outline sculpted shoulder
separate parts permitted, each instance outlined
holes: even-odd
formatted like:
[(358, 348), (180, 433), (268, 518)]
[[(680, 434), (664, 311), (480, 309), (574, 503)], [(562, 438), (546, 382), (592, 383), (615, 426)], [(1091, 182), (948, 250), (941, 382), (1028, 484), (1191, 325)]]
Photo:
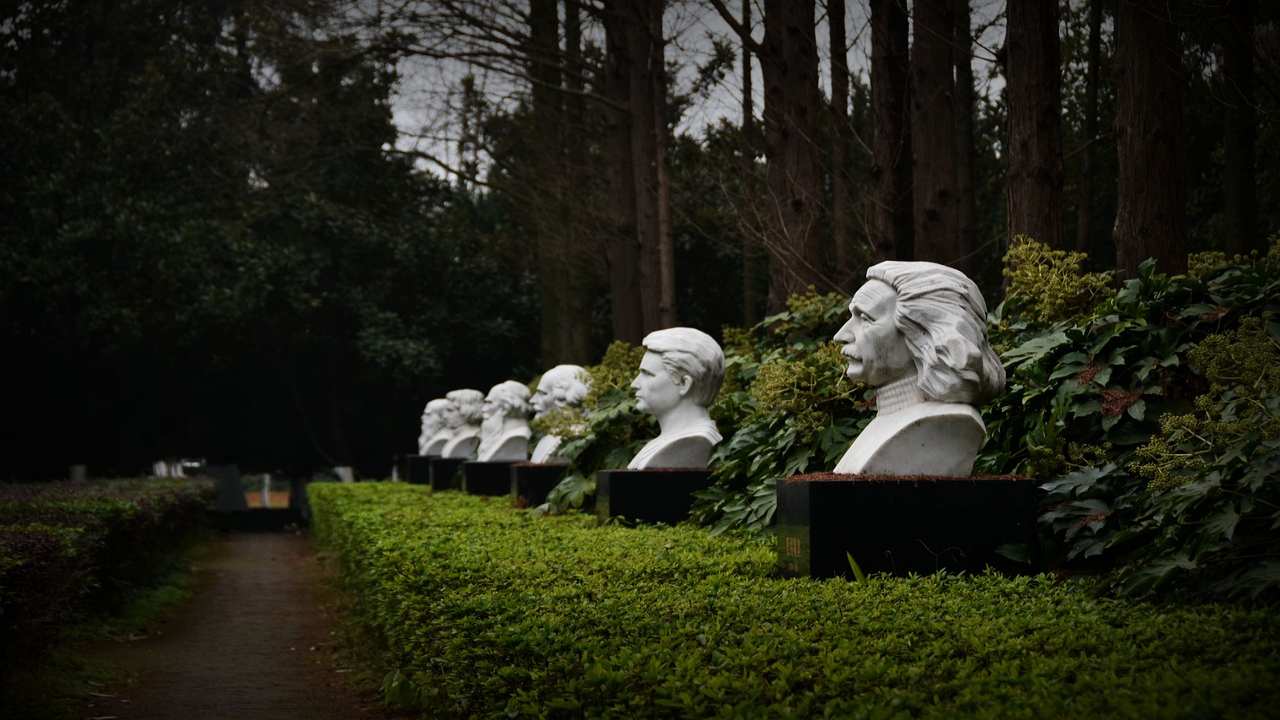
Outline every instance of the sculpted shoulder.
[(964, 476), (971, 474), (975, 457), (985, 438), (985, 426), (976, 410), (969, 405), (958, 403), (924, 402), (887, 417), (877, 417), (858, 437), (834, 469), (837, 473), (864, 474)]

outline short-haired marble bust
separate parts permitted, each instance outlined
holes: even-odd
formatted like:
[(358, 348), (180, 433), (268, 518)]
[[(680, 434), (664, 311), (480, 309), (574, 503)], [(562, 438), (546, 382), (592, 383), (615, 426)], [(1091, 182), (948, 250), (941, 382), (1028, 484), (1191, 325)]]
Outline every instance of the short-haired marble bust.
[(636, 408), (655, 416), (660, 428), (659, 436), (648, 442), (630, 461), (627, 469), (680, 468), (706, 468), (712, 450), (722, 439), (707, 410), (716, 397), (724, 376), (724, 354), (718, 343), (707, 334), (694, 328), (677, 327), (652, 332), (642, 340), (645, 351), (637, 376), (631, 384), (637, 397)]
[(440, 455), (444, 445), (448, 440), (452, 433), (446, 426), (443, 416), (443, 411), (451, 402), (446, 399), (440, 398), (429, 401), (424, 408), (421, 419), (421, 430), (418, 442), (419, 455)]
[(482, 407), (483, 418), (477, 456), (477, 460), (487, 462), (510, 461), (521, 461), (527, 459), (531, 432), (528, 421), (529, 411), (529, 390), (523, 383), (507, 380), (494, 386), (486, 397)]
[(474, 457), (478, 446), (481, 427), (484, 394), (475, 389), (457, 389), (445, 394), (449, 404), (442, 413), (446, 427), (450, 430), (450, 437), (441, 449), (442, 458), (469, 459)]
[[(585, 369), (579, 365), (563, 364), (547, 370), (540, 379), (531, 401), (535, 420), (553, 411), (579, 406), (588, 394), (590, 387), (590, 378)], [(535, 463), (545, 463), (555, 458), (562, 441), (559, 435), (546, 435), (536, 444), (529, 460)]]
[(1005, 371), (988, 341), (986, 331), (987, 307), (975, 283), (958, 270), (934, 263), (886, 261), (867, 269), (867, 281), (857, 290), (849, 305), (851, 317), (834, 336), (847, 360), (846, 376), (875, 388), (877, 415), (852, 444), (834, 469), (836, 473), (903, 475), (968, 476), (985, 437), (985, 425), (974, 407), (1004, 389)]

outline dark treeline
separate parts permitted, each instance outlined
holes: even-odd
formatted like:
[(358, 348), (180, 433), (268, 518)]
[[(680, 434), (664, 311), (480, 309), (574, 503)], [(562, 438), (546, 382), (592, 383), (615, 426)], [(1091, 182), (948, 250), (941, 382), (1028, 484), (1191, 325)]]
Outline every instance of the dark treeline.
[[(135, 473), (161, 457), (193, 456), (294, 473), (340, 463), (383, 474), (392, 453), (411, 450), (422, 403), (454, 387), (486, 388), (508, 377), (530, 379), (554, 362), (594, 362), (612, 338), (636, 342), (651, 329), (683, 323), (708, 329), (756, 321), (805, 287), (847, 292), (869, 263), (885, 258), (932, 260), (962, 267), (998, 296), (1000, 256), (1017, 233), (1087, 253), (1093, 266), (1129, 272), (1148, 255), (1177, 272), (1192, 251), (1249, 252), (1280, 226), (1280, 150), (1275, 119), (1280, 102), (1280, 30), (1273, 5), (1232, 0), (1081, 0), (972, 7), (968, 0), (492, 0), (374, 3), (325, 0), (7, 2), (0, 9), (0, 330), (14, 401), (0, 426), (9, 457), (0, 479), (59, 476), (69, 463), (88, 463), (93, 473)], [(399, 144), (391, 106), (408, 62), (439, 65), (456, 102), (431, 110), (452, 120), (450, 143)], [(677, 132), (701, 104), (739, 97), (740, 119)], [(693, 37), (690, 16), (728, 28), (724, 36)], [(992, 78), (974, 77), (975, 57)]]

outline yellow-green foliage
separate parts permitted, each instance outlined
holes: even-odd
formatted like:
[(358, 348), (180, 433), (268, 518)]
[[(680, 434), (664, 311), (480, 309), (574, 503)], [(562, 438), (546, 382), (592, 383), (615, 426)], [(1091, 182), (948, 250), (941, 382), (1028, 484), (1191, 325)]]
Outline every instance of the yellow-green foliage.
[(1206, 251), (1188, 254), (1188, 269), (1187, 274), (1201, 280), (1209, 279), (1218, 270), (1231, 263), (1231, 259), (1222, 251)]
[(1280, 346), (1268, 335), (1259, 318), (1245, 318), (1237, 331), (1207, 336), (1189, 352), (1190, 365), (1210, 382), (1209, 391), (1195, 399), (1196, 413), (1162, 416), (1160, 433), (1136, 452), (1136, 460), (1131, 469), (1149, 479), (1151, 490), (1169, 489), (1198, 478), (1219, 464), (1218, 459), (1236, 446), (1245, 451), (1244, 443), (1253, 436), (1266, 441), (1280, 438), (1280, 418), (1268, 409), (1264, 400), (1280, 396)]
[(845, 361), (841, 355), (839, 346), (833, 343), (824, 343), (816, 351), (792, 359), (780, 358), (761, 364), (749, 390), (759, 414), (791, 416), (791, 421), (800, 433), (805, 435), (818, 432), (831, 422), (830, 402), (852, 403), (849, 397), (855, 387), (844, 378)]
[(618, 340), (609, 345), (600, 363), (586, 368), (590, 378), (590, 388), (582, 406), (588, 410), (598, 406), (603, 396), (614, 390), (628, 390), (630, 383), (635, 377), (645, 351), (643, 347), (632, 345), (626, 341)]
[(1076, 320), (1087, 316), (1099, 301), (1110, 293), (1111, 279), (1109, 273), (1089, 273), (1081, 271), (1082, 264), (1088, 257), (1083, 253), (1055, 250), (1026, 236), (1019, 235), (1014, 239), (1004, 259), (1003, 275), (1008, 279), (1006, 302), (1021, 309), (1023, 316), (1039, 324)]

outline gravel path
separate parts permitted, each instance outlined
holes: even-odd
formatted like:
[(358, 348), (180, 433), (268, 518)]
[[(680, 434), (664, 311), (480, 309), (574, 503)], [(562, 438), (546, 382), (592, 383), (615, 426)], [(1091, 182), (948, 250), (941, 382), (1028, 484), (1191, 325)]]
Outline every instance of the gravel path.
[(333, 654), (332, 621), (321, 588), (322, 571), (307, 537), (292, 533), (242, 533), (221, 536), (197, 570), (194, 597), (148, 638), (118, 643), (94, 653), (95, 659), (124, 671), (129, 683), (93, 698), (83, 717), (124, 720), (170, 718), (254, 720), (272, 718), (316, 720), (387, 717), (371, 699), (360, 697), (345, 684)]

